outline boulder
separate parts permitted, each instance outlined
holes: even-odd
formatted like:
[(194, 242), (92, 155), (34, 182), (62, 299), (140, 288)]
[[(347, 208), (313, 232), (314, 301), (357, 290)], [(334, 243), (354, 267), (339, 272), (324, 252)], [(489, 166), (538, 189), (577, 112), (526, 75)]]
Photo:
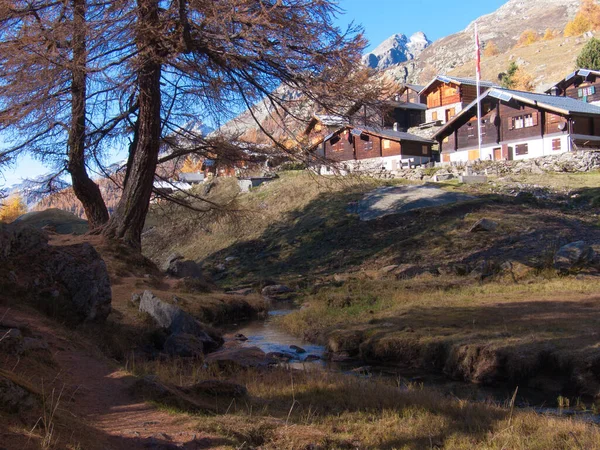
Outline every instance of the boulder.
[(199, 322), (189, 314), (178, 307), (162, 301), (161, 299), (153, 295), (151, 291), (145, 290), (142, 295), (139, 306), (139, 311), (149, 314), (158, 326), (165, 329), (172, 334), (189, 334), (194, 336), (202, 342), (205, 352), (214, 351), (223, 344), (222, 338), (214, 338), (207, 333), (201, 323)]
[(227, 397), (238, 398), (246, 396), (248, 392), (245, 386), (232, 382), (220, 380), (205, 380), (194, 385), (186, 389), (187, 392), (192, 394), (207, 395), (218, 397)]
[(51, 277), (66, 288), (67, 294), (74, 311), (80, 320), (89, 321), (103, 321), (110, 314), (112, 297), (110, 280), (106, 264), (96, 250), (88, 242), (83, 244), (56, 248), (46, 265), (46, 270), (50, 273)]
[(560, 248), (556, 253), (554, 257), (554, 268), (560, 273), (567, 273), (573, 270), (585, 267), (591, 264), (595, 257), (595, 253), (591, 246), (590, 246), (583, 241), (578, 241), (566, 245)]
[(236, 348), (223, 349), (217, 352), (212, 353), (206, 356), (205, 362), (208, 366), (213, 365), (223, 369), (228, 369), (234, 367), (240, 367), (244, 368), (253, 367), (265, 367), (277, 363), (267, 357), (264, 351), (257, 347), (238, 347)]
[(203, 276), (201, 265), (193, 261), (189, 260), (178, 259), (171, 262), (167, 268), (166, 273), (174, 277), (180, 278), (184, 278), (201, 279)]
[(471, 227), (470, 232), (491, 232), (496, 230), (498, 226), (499, 225), (495, 222), (491, 220), (484, 218), (478, 221)]
[(291, 354), (283, 352), (273, 351), (275, 352), (270, 352), (266, 354), (266, 358), (273, 359), (279, 361), (288, 362), (293, 359), (295, 358), (295, 356)]
[(12, 354), (16, 354), (20, 353), (21, 346), (23, 341), (23, 337), (21, 331), (16, 328), (4, 328), (0, 327), (0, 349), (8, 353)]
[(4, 376), (0, 375), (0, 410), (10, 413), (15, 413), (21, 410), (28, 410), (34, 406), (34, 399), (32, 395), (23, 388)]
[(306, 350), (301, 347), (295, 345), (291, 345), (290, 348), (290, 349), (295, 351), (296, 353), (301, 354), (306, 353)]
[(163, 347), (165, 352), (171, 356), (186, 357), (202, 357), (204, 348), (203, 340), (194, 335), (186, 333), (172, 333), (166, 340)]
[(531, 267), (525, 264), (512, 260), (508, 260), (510, 261), (506, 261), (500, 265), (500, 272), (509, 276), (515, 281), (520, 281), (532, 275), (536, 271), (535, 267)]
[(265, 286), (262, 290), (262, 295), (269, 297), (271, 297), (289, 293), (293, 292), (293, 290), (287, 286), (285, 285), (280, 284), (277, 284), (273, 285)]
[(496, 273), (498, 269), (496, 265), (493, 261), (486, 260), (482, 260), (475, 263), (469, 275), (472, 277), (482, 279), (491, 276)]
[(11, 224), (0, 228), (0, 243), (4, 245), (0, 253), (0, 259), (8, 259), (13, 267), (13, 273), (6, 279), (13, 284), (18, 280), (25, 284), (29, 281), (32, 296), (38, 300), (37, 305), (42, 309), (62, 316), (68, 323), (78, 323), (84, 321), (104, 321), (110, 312), (112, 297), (109, 277), (106, 265), (96, 250), (88, 243), (77, 244), (66, 246), (48, 246), (48, 236), (44, 231), (28, 226)]
[(312, 354), (310, 354), (306, 356), (304, 360), (305, 362), (309, 362), (316, 361), (321, 359), (320, 356)]
[(183, 260), (184, 259), (183, 255), (182, 255), (178, 253), (171, 253), (165, 260), (162, 266), (161, 265), (161, 269), (163, 272), (167, 272), (172, 263), (179, 260)]
[(237, 341), (246, 341), (249, 339), (246, 336), (240, 333), (239, 333), (235, 335), (234, 338)]

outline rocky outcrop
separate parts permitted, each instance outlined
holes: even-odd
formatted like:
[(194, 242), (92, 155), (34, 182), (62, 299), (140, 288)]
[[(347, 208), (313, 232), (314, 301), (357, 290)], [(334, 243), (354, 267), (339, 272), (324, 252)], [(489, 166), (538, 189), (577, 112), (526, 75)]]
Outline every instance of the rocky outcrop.
[(595, 257), (595, 253), (591, 246), (582, 241), (577, 241), (563, 246), (557, 251), (554, 257), (554, 268), (560, 273), (568, 273), (574, 270), (583, 268), (593, 263)]
[(484, 218), (478, 221), (471, 227), (470, 232), (491, 232), (496, 230), (498, 226), (499, 225), (495, 222), (491, 220)]
[(94, 248), (89, 243), (84, 243), (67, 246), (53, 246), (48, 244), (48, 236), (44, 231), (30, 227), (16, 225), (0, 227), (0, 242), (2, 246), (0, 257), (12, 270), (6, 280), (9, 289), (17, 287), (17, 280), (21, 280), (29, 295), (42, 310), (62, 316), (68, 323), (78, 323), (84, 321), (104, 321), (111, 310), (112, 295), (109, 276), (105, 262)]
[(263, 296), (270, 297), (276, 297), (285, 294), (293, 293), (292, 289), (285, 285), (277, 284), (273, 285), (269, 285), (264, 287), (261, 292)]
[(157, 326), (166, 330), (170, 334), (165, 344), (165, 350), (172, 355), (187, 356), (195, 356), (199, 351), (205, 353), (213, 351), (222, 346), (223, 340), (220, 336), (210, 335), (202, 324), (189, 314), (176, 306), (165, 302), (153, 295), (152, 291), (145, 290), (141, 296), (139, 304), (139, 311), (147, 314), (153, 319)]
[(24, 410), (29, 410), (35, 403), (34, 397), (27, 391), (23, 388), (4, 376), (0, 375), (0, 410), (9, 413), (15, 413)]
[(172, 276), (179, 278), (185, 278), (202, 279), (202, 270), (201, 265), (193, 261), (184, 259), (183, 255), (174, 254), (169, 256), (162, 267), (163, 271)]
[(367, 54), (363, 57), (363, 63), (370, 68), (380, 70), (384, 70), (404, 62), (417, 58), (431, 43), (431, 42), (423, 32), (417, 32), (409, 38), (403, 34), (395, 34), (384, 41), (371, 52)]

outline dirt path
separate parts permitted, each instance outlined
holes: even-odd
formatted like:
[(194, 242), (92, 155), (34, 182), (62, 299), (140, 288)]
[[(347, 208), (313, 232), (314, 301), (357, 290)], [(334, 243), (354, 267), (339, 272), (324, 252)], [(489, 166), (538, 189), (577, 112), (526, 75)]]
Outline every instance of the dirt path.
[(430, 185), (416, 185), (412, 186), (395, 186), (378, 188), (366, 194), (356, 205), (356, 211), (359, 215), (361, 220), (367, 221), (388, 215), (401, 213), (417, 209), (473, 200), (475, 197), (463, 194), (446, 191), (436, 186)]
[[(75, 344), (47, 319), (37, 314), (0, 308), (0, 318), (21, 324), (26, 324), (33, 333), (42, 337), (47, 341), (54, 360), (58, 365), (58, 374), (54, 385), (57, 390), (64, 389), (59, 408), (67, 415), (74, 416), (74, 424), (79, 422), (93, 434), (85, 448), (112, 449), (185, 449), (218, 448), (221, 439), (194, 431), (194, 418), (181, 415), (177, 416), (160, 410), (148, 403), (138, 401), (131, 392), (131, 386), (134, 380), (130, 375), (112, 365), (81, 345)], [(19, 374), (19, 365), (14, 372)]]

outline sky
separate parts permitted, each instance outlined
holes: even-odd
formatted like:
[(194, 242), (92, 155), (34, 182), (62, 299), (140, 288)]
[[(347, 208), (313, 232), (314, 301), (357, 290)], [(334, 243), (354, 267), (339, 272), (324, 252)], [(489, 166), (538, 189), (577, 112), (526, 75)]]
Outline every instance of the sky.
[[(458, 3), (445, 0), (414, 0), (410, 1), (396, 0), (338, 0), (339, 6), (346, 12), (337, 19), (340, 26), (345, 27), (351, 22), (362, 26), (366, 37), (370, 44), (366, 51), (372, 50), (384, 40), (394, 34), (401, 33), (409, 36), (415, 32), (422, 31), (433, 41), (464, 29), (468, 24), (481, 15), (493, 12), (508, 0), (463, 0)], [(11, 167), (0, 173), (0, 188), (12, 185), (21, 181), (25, 178), (34, 178), (47, 172), (42, 164), (27, 156), (23, 156)]]

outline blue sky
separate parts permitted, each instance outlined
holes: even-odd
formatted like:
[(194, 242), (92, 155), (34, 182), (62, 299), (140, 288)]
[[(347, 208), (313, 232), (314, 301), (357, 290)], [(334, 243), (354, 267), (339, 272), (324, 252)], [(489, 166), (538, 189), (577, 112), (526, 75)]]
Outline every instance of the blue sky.
[[(439, 0), (415, 0), (411, 1), (393, 0), (339, 0), (339, 5), (346, 13), (338, 18), (339, 26), (345, 26), (352, 21), (363, 26), (366, 36), (371, 44), (367, 50), (371, 50), (388, 37), (397, 33), (402, 33), (408, 36), (418, 31), (422, 31), (433, 41), (463, 29), (477, 17), (494, 11), (507, 0), (463, 0), (459, 3)], [(33, 178), (47, 172), (42, 164), (27, 156), (23, 156), (11, 167), (0, 173), (0, 187), (9, 186), (19, 182), (24, 178)]]
[(338, 0), (340, 7), (346, 11), (345, 15), (339, 18), (340, 24), (345, 25), (353, 20), (358, 24), (362, 24), (367, 38), (371, 45), (367, 50), (372, 49), (388, 37), (399, 32), (408, 36), (418, 31), (422, 31), (433, 41), (466, 28), (469, 23), (482, 15), (493, 12), (508, 0), (463, 0), (459, 2), (453, 2), (445, 0), (414, 0), (410, 1), (396, 0)]

